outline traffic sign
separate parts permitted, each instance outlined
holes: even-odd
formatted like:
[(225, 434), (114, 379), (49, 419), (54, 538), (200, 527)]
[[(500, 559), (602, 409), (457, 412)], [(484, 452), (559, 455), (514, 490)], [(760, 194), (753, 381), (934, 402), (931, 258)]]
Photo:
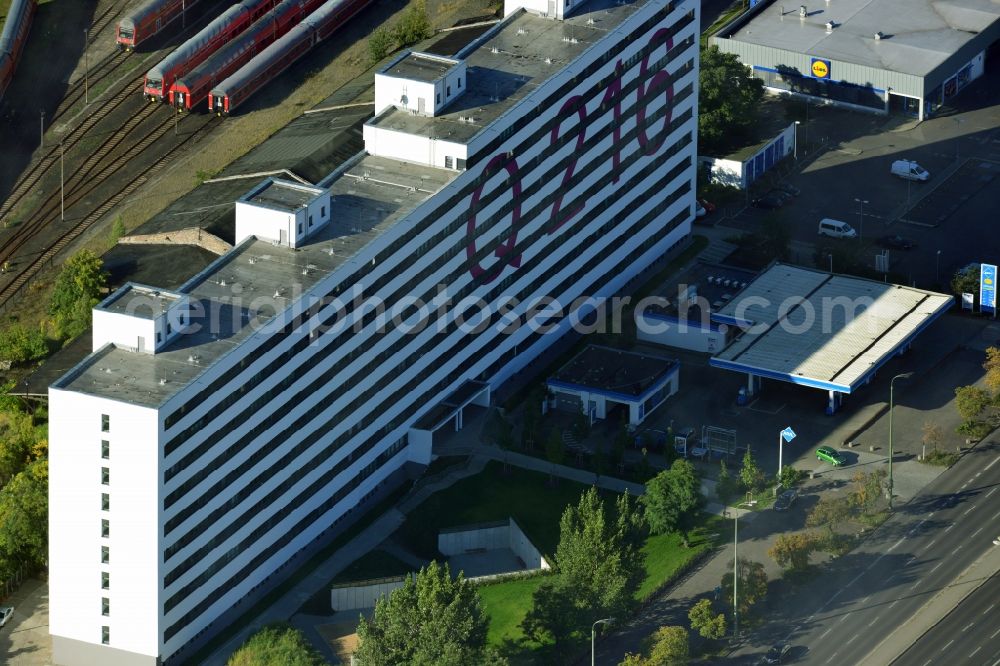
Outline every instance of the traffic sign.
[(780, 433), (784, 441), (790, 443), (797, 435), (791, 427), (787, 427)]

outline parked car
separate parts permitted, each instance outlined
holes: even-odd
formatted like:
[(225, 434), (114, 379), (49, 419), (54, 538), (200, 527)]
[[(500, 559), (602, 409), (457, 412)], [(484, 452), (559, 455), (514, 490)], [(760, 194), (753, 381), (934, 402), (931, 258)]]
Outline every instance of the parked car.
[(796, 197), (801, 194), (801, 190), (793, 185), (785, 183), (779, 185), (774, 188), (792, 197)]
[(834, 238), (857, 238), (857, 233), (850, 225), (845, 222), (828, 218), (823, 218), (818, 225), (818, 235), (822, 236), (826, 236)]
[(762, 659), (762, 663), (769, 664), (780, 664), (786, 657), (790, 651), (791, 646), (787, 644), (777, 644), (772, 646)]
[(817, 459), (821, 461), (826, 462), (835, 466), (843, 466), (847, 462), (845, 457), (840, 453), (831, 447), (827, 446), (822, 446), (816, 450)]
[(704, 217), (707, 213), (707, 211), (704, 207), (700, 202), (696, 201), (695, 204), (695, 217), (700, 218)]
[(891, 174), (907, 180), (926, 181), (929, 179), (929, 173), (915, 161), (907, 160), (896, 160), (892, 162), (890, 170)]
[(767, 210), (777, 209), (783, 206), (784, 201), (781, 197), (771, 193), (769, 193), (764, 196), (752, 199), (751, 204), (753, 207)]
[(797, 498), (799, 492), (795, 489), (789, 489), (780, 494), (775, 501), (773, 507), (777, 511), (787, 511)]
[(14, 611), (14, 608), (10, 606), (6, 607), (0, 607), (0, 627), (3, 627), (9, 620), (11, 618)]
[(898, 235), (888, 235), (878, 238), (876, 242), (881, 247), (888, 249), (910, 250), (916, 247), (916, 244), (910, 239), (901, 236), (897, 234)]
[(709, 213), (713, 213), (716, 209), (716, 205), (713, 203), (705, 199), (700, 198), (696, 201)]

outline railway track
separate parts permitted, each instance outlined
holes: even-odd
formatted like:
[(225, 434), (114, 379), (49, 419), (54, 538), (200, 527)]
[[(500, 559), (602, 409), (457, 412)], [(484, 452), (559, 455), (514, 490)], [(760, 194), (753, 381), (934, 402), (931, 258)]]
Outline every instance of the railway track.
[[(43, 177), (59, 160), (60, 149), (57, 144), (51, 148), (19, 178), (7, 199), (0, 208), (0, 220), (5, 219), (10, 212), (22, 201), (25, 196), (37, 186)], [(64, 152), (71, 149), (101, 120), (114, 111), (132, 95), (141, 81), (141, 76), (131, 82), (103, 106), (90, 115), (79, 125), (69, 132), (62, 142)]]
[(87, 96), (89, 87), (91, 103), (94, 99), (93, 91), (97, 85), (106, 80), (120, 68), (128, 59), (131, 54), (124, 52), (114, 52), (99, 60), (91, 70), (88, 76), (88, 82), (86, 88), (82, 78), (71, 81), (66, 95), (53, 115), (50, 124), (54, 124), (59, 121)]
[[(165, 167), (172, 155), (181, 148), (199, 140), (214, 129), (222, 120), (213, 116), (205, 116), (199, 120), (203, 123), (183, 141), (173, 146), (156, 160), (153, 164), (128, 182), (117, 192), (110, 196), (78, 222), (61, 234), (58, 239), (43, 252), (25, 265), (13, 281), (0, 290), (0, 308), (5, 307), (8, 301), (33, 277), (69, 244), (76, 239), (117, 205)], [(141, 150), (154, 142), (165, 134), (173, 124), (172, 116), (144, 136), (133, 148)], [(125, 155), (115, 161), (116, 167), (112, 169), (110, 165), (100, 172), (120, 170), (121, 166), (127, 163), (132, 151), (128, 151)], [(27, 241), (29, 235), (19, 245)]]
[[(73, 206), (91, 192), (102, 185), (106, 179), (118, 171), (137, 156), (157, 138), (163, 136), (173, 123), (173, 116), (166, 109), (154, 107), (144, 107), (116, 132), (108, 137), (65, 182), (63, 195), (66, 209)], [(0, 250), (0, 262), (8, 260), (33, 237), (49, 225), (59, 221), (61, 216), (60, 192), (56, 190), (42, 202), (32, 220), (20, 225)], [(157, 110), (161, 111), (164, 118), (132, 145), (128, 145), (133, 131), (140, 125), (155, 114)], [(125, 147), (119, 155), (95, 171), (96, 167), (109, 157), (114, 150)]]
[(88, 42), (93, 39), (115, 18), (117, 11), (121, 9), (127, 4), (127, 0), (124, 0), (120, 2), (111, 4), (100, 14), (94, 19), (87, 35)]

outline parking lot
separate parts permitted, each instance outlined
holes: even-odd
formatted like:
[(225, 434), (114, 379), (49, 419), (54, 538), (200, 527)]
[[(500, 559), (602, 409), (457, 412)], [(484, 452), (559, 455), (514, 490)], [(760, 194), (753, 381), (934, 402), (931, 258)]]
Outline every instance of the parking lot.
[[(892, 271), (918, 287), (944, 287), (955, 270), (971, 262), (996, 262), (1000, 257), (1000, 237), (991, 232), (1000, 196), (1000, 112), (1000, 71), (989, 72), (955, 99), (955, 107), (921, 123), (899, 116), (881, 116), (830, 107), (810, 106), (809, 119), (799, 126), (799, 161), (786, 172), (785, 181), (801, 191), (776, 212), (747, 208), (718, 224), (738, 230), (754, 230), (767, 215), (776, 215), (787, 223), (793, 238), (793, 260), (811, 263), (820, 218), (833, 218), (847, 222), (861, 233), (857, 242), (869, 248), (866, 264), (874, 267), (874, 255), (881, 251), (873, 241), (882, 236), (898, 234), (916, 243), (912, 250), (889, 249)], [(915, 160), (932, 174), (926, 183), (909, 181), (890, 175), (891, 162), (901, 159)]]

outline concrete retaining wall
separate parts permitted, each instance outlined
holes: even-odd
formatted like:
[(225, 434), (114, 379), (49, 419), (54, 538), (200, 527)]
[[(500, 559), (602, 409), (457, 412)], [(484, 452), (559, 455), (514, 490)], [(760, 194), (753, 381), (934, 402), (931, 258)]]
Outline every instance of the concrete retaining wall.
[(406, 577), (397, 577), (366, 581), (356, 584), (334, 587), (331, 591), (331, 605), (334, 612), (373, 608), (378, 598), (382, 596), (387, 596), (394, 590), (402, 587)]
[(440, 533), (438, 539), (438, 549), (445, 557), (472, 552), (508, 548), (523, 561), (527, 570), (551, 568), (514, 520), (510, 518), (506, 523), (494, 523), (468, 529), (462, 529)]

